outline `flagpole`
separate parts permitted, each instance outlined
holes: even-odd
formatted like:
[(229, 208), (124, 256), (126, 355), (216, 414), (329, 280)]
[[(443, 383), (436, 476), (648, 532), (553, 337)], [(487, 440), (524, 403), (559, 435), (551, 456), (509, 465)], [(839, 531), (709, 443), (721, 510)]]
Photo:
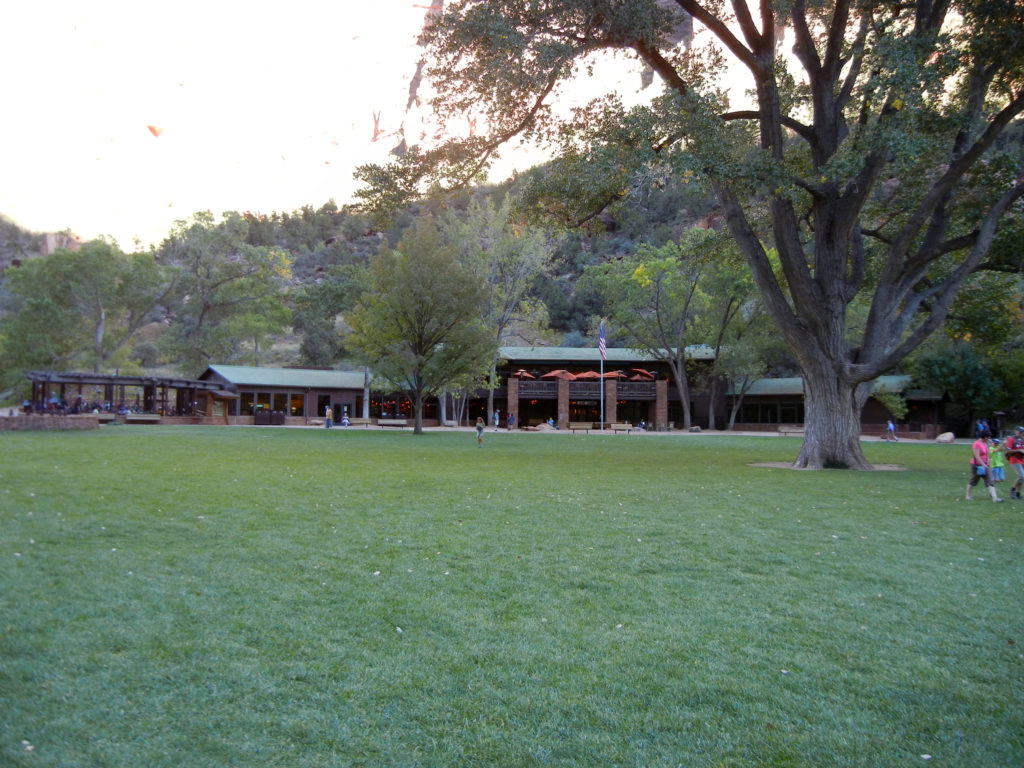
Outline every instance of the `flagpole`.
[(600, 405), (601, 431), (605, 430), (605, 398), (604, 375), (604, 365), (606, 354), (606, 344), (603, 320), (602, 318), (600, 329), (599, 349), (601, 361), (600, 362)]

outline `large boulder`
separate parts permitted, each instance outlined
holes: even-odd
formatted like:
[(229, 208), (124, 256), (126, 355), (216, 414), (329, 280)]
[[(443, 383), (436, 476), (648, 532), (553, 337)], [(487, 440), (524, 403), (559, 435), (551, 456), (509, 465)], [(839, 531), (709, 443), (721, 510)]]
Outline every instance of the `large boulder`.
[(955, 435), (951, 432), (944, 432), (935, 438), (935, 443), (946, 444), (952, 444), (955, 440)]

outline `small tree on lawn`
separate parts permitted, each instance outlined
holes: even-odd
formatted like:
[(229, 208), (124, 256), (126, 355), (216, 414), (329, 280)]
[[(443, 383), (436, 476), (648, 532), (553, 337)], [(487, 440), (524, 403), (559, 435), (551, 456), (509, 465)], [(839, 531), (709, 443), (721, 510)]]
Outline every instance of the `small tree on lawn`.
[(416, 434), (422, 433), (424, 401), (428, 396), (439, 395), (449, 383), (469, 377), (482, 382), (495, 353), (495, 335), (481, 322), (481, 305), (484, 299), (484, 288), (473, 270), (460, 262), (451, 247), (443, 243), (434, 224), (424, 217), (409, 230), (395, 249), (383, 249), (371, 262), (369, 288), (347, 319), (351, 329), (345, 343), (374, 373), (375, 383), (407, 395), (414, 408)]
[(681, 243), (670, 242), (658, 248), (641, 245), (634, 254), (586, 269), (583, 285), (592, 285), (602, 297), (610, 325), (626, 335), (631, 345), (666, 363), (670, 369), (677, 388), (682, 409), (684, 430), (692, 426), (690, 403), (689, 378), (687, 374), (688, 346), (694, 342), (695, 313), (699, 302), (699, 284), (707, 266), (708, 251), (704, 247), (715, 235), (704, 230), (690, 230)]

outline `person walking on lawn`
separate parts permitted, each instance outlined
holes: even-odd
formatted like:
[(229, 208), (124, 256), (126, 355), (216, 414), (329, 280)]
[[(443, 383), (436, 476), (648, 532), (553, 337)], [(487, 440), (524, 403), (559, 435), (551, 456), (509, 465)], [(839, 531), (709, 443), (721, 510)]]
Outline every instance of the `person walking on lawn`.
[(1015, 475), (1016, 479), (1010, 491), (1011, 498), (1021, 500), (1021, 491), (1024, 484), (1024, 427), (1018, 426), (1012, 435), (1007, 438), (1005, 444), (1005, 457), (1011, 468), (1011, 475)]
[(993, 502), (1002, 502), (996, 491), (990, 461), (988, 442), (991, 433), (984, 429), (972, 445), (971, 473), (966, 490), (966, 500), (970, 501), (972, 489), (979, 481), (983, 479)]

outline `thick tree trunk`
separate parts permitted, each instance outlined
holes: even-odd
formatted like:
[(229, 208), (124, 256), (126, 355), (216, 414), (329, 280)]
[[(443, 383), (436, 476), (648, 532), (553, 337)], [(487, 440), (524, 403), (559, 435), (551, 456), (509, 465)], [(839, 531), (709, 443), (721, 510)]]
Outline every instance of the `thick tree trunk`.
[(364, 367), (363, 403), (362, 404), (362, 418), (368, 419), (370, 415), (370, 376), (368, 367)]
[(793, 466), (797, 468), (815, 469), (834, 468), (869, 470), (873, 468), (863, 456), (860, 439), (860, 415), (870, 388), (869, 384), (853, 385), (833, 371), (805, 372), (805, 438), (799, 454)]
[(487, 407), (485, 421), (489, 424), (494, 412), (494, 387), (498, 385), (497, 378), (497, 361), (495, 360), (492, 364), (490, 372), (490, 381), (491, 385), (487, 391)]
[(735, 400), (729, 414), (727, 430), (730, 431), (734, 431), (736, 418), (742, 406), (743, 397), (745, 393), (741, 393)]
[(667, 359), (676, 384), (681, 404), (683, 419), (683, 430), (689, 430), (692, 425), (692, 416), (690, 407), (689, 386), (686, 376), (686, 363), (684, 358), (682, 361)]
[(708, 430), (717, 430), (717, 407), (719, 396), (719, 379), (717, 375), (714, 375), (710, 383), (708, 402)]
[(103, 359), (103, 340), (105, 333), (105, 310), (101, 305), (99, 308), (99, 314), (94, 333), (94, 359), (93, 368), (94, 372), (100, 372)]
[(414, 398), (412, 399), (414, 415), (414, 434), (418, 435), (423, 434), (423, 417), (424, 395), (420, 392), (416, 392)]

